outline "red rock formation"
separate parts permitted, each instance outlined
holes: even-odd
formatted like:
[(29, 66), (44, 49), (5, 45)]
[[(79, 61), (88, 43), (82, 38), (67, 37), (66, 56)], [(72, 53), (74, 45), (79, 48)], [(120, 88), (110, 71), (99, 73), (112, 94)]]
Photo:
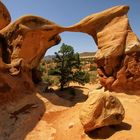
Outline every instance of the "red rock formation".
[(10, 15), (6, 7), (0, 2), (0, 29), (4, 28), (5, 27), (10, 23), (11, 19)]
[(30, 15), (28, 16), (22, 17), (7, 26), (1, 30), (0, 31), (0, 41), (1, 47), (0, 54), (0, 93), (1, 99), (5, 100), (9, 98), (9, 95), (11, 99), (11, 94), (2, 94), (5, 93), (12, 93), (13, 96), (15, 96), (22, 91), (22, 93), (32, 93), (35, 88), (34, 86), (34, 82), (36, 83), (39, 75), (36, 69), (37, 68), (47, 49), (59, 43), (60, 42), (60, 38), (57, 34), (61, 28), (59, 26), (52, 22), (48, 20), (43, 19), (43, 18)]
[(124, 118), (125, 112), (123, 107), (120, 101), (114, 96), (109, 92), (100, 92), (102, 93), (97, 93), (91, 94), (84, 104), (83, 105), (81, 111), (80, 109), (80, 113), (79, 117), (81, 122), (83, 126), (85, 131), (87, 132), (101, 127), (113, 125), (120, 124)]
[(96, 43), (98, 47), (98, 50), (95, 56), (95, 60), (97, 64), (99, 77), (101, 83), (106, 89), (111, 90), (117, 91), (128, 90), (136, 90), (140, 89), (140, 55), (140, 42), (136, 35), (133, 32), (129, 24), (127, 13), (130, 7), (126, 6), (117, 6), (115, 7), (114, 7), (99, 13), (91, 15), (82, 20), (77, 24), (73, 26), (68, 29), (70, 31), (78, 31), (86, 33), (92, 36)]
[[(136, 90), (140, 89), (140, 43), (136, 35), (132, 31), (131, 27), (130, 27), (127, 15), (128, 10), (128, 6), (119, 6), (111, 8), (100, 13), (91, 15), (85, 18), (78, 23), (70, 27), (62, 27), (56, 24), (51, 21), (44, 19), (40, 17), (30, 15), (22, 17), (18, 19), (14, 22), (10, 23), (11, 18), (9, 13), (4, 5), (0, 1), (0, 101), (1, 109), (0, 107), (1, 114), (0, 125), (1, 123), (0, 132), (0, 139), (14, 139), (19, 138), (24, 139), (26, 135), (35, 125), (45, 110), (44, 105), (46, 103), (42, 103), (34, 93), (35, 87), (34, 83), (38, 81), (39, 74), (36, 70), (47, 49), (59, 43), (61, 39), (60, 38), (59, 33), (66, 31), (79, 32), (83, 32), (88, 34), (92, 36), (98, 46), (98, 50), (95, 57), (96, 62), (98, 67), (98, 71), (99, 77), (101, 83), (106, 89), (111, 90), (117, 91), (128, 90)], [(117, 123), (115, 120), (114, 123), (109, 122), (99, 126), (105, 126), (107, 125), (120, 123), (124, 116), (124, 112), (122, 106), (120, 112), (112, 107), (112, 101), (110, 98), (109, 103), (109, 107), (107, 103), (106, 109), (108, 107), (115, 111), (115, 113), (119, 112), (122, 116)], [(121, 106), (117, 99), (113, 98), (113, 103), (115, 100), (117, 104)], [(19, 117), (22, 113), (22, 116), (27, 113), (30, 113), (24, 116), (23, 119)], [(104, 112), (99, 115), (103, 118), (101, 119), (104, 120), (103, 116)], [(87, 131), (94, 129), (94, 128), (87, 128)], [(9, 103), (2, 106), (2, 104), (7, 102)], [(94, 122), (87, 122), (89, 125)], [(87, 107), (90, 104), (86, 103)], [(20, 101), (15, 99), (19, 98)], [(98, 128), (96, 125), (95, 128)], [(9, 102), (14, 101), (16, 102)]]
[(83, 32), (88, 34), (92, 36), (98, 46), (98, 50), (96, 54), (95, 58), (98, 68), (99, 77), (102, 85), (107, 89), (116, 91), (140, 89), (140, 70), (139, 65), (140, 57), (139, 59), (140, 44), (138, 39), (136, 35), (132, 32), (128, 19), (127, 14), (128, 10), (128, 6), (117, 6), (96, 14), (91, 15), (85, 18), (78, 23), (70, 27), (62, 27), (48, 20), (44, 19), (40, 17), (30, 15), (22, 17), (18, 19), (14, 22), (10, 24), (10, 16), (7, 10), (4, 5), (0, 1), (0, 8), (3, 13), (0, 17), (0, 43), (1, 47), (0, 52), (0, 93), (7, 92), (12, 92), (16, 91), (18, 92), (22, 89), (29, 92), (34, 86), (32, 79), (33, 76), (36, 82), (35, 78), (37, 73), (36, 70), (47, 49), (59, 43), (61, 39), (60, 38), (59, 33), (66, 31), (79, 32)]

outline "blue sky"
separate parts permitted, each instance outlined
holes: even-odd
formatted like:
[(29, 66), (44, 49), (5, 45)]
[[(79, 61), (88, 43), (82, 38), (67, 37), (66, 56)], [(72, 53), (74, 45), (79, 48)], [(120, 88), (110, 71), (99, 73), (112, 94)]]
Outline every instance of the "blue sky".
[[(63, 26), (69, 26), (78, 22), (83, 18), (93, 13), (96, 13), (116, 5), (130, 5), (130, 9), (129, 14), (128, 14), (131, 26), (134, 32), (140, 37), (140, 14), (139, 16), (140, 10), (140, 0), (2, 0), (2, 1), (6, 6), (10, 12), (13, 21), (22, 16), (26, 14), (31, 14), (41, 16), (48, 19), (53, 21)], [(96, 46), (92, 38), (86, 34), (80, 33), (76, 33), (67, 32), (60, 34), (62, 39), (61, 43), (65, 43), (73, 46), (76, 52), (95, 51), (97, 47)], [(53, 54), (60, 48), (61, 44), (58, 45), (53, 47), (47, 51), (47, 55), (49, 54)]]

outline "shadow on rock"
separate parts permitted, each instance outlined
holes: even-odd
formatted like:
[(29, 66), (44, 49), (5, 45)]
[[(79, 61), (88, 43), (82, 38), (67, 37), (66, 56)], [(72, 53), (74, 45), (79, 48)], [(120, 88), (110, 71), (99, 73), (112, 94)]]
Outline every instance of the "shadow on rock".
[(0, 113), (2, 114), (0, 118), (0, 122), (1, 126), (0, 127), (2, 128), (0, 132), (0, 140), (24, 140), (29, 132), (31, 132), (43, 115), (45, 111), (45, 106), (42, 100), (38, 99), (40, 98), (34, 93), (30, 94), (24, 94), (20, 99), (12, 101), (6, 104), (3, 104), (0, 108)]
[(127, 123), (123, 122), (119, 125), (109, 126), (108, 126), (100, 128), (97, 129), (86, 134), (91, 138), (94, 139), (106, 139), (110, 137), (115, 133), (119, 131), (126, 130), (126, 131), (131, 129), (131, 125)]
[(56, 90), (52, 93), (42, 93), (41, 95), (51, 102), (51, 103), (56, 105), (69, 107), (73, 106), (78, 103), (86, 101), (86, 100), (88, 97), (88, 96), (84, 94), (82, 88), (84, 87), (70, 87), (63, 90), (64, 91)]

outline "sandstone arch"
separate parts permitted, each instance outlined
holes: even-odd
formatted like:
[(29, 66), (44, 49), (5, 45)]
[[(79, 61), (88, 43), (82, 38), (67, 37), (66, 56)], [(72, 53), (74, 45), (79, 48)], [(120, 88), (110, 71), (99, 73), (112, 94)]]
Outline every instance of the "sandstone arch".
[(100, 13), (94, 14), (89, 16), (82, 20), (77, 24), (69, 28), (68, 29), (68, 30), (73, 31), (78, 31), (86, 33), (92, 36), (96, 43), (98, 47), (98, 50), (95, 56), (96, 61), (98, 68), (98, 72), (100, 79), (101, 84), (107, 89), (112, 90), (118, 91), (125, 90), (135, 90), (139, 89), (140, 85), (139, 72), (140, 72), (139, 65), (139, 58), (140, 44), (139, 40), (135, 34), (133, 32), (129, 24), (129, 21), (127, 15), (129, 8), (128, 6), (117, 6), (112, 8), (111, 8)]
[[(7, 55), (8, 60), (4, 62), (1, 55), (0, 58), (0, 74), (1, 76), (0, 93), (5, 86), (8, 85), (11, 92), (14, 90), (18, 91), (21, 89), (27, 90), (26, 88), (28, 87), (28, 91), (33, 87), (32, 76), (32, 70), (37, 68), (38, 65), (48, 48), (49, 48), (59, 43), (61, 39), (60, 38), (59, 33), (66, 31), (77, 32), (81, 32), (86, 33), (92, 36), (98, 46), (98, 50), (95, 57), (98, 68), (98, 71), (101, 83), (106, 89), (111, 90), (119, 91), (124, 90), (136, 90), (140, 89), (140, 57), (139, 53), (140, 49), (140, 44), (139, 40), (130, 27), (127, 15), (129, 8), (128, 6), (117, 6), (99, 13), (91, 15), (85, 18), (78, 23), (72, 26), (68, 27), (63, 27), (56, 24), (51, 21), (44, 19), (40, 17), (30, 15), (21, 17), (14, 22), (7, 25), (10, 21), (10, 17), (7, 11), (8, 22), (1, 26), (0, 34), (0, 38), (4, 39), (6, 43), (6, 50), (5, 49), (1, 50), (1, 54), (3, 54), (2, 50), (7, 51)], [(1, 49), (4, 47), (1, 41)]]

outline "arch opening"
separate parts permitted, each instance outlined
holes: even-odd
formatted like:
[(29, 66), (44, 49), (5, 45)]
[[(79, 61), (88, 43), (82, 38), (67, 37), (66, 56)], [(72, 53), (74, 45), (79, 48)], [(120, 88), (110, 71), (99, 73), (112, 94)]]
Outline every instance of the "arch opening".
[[(64, 32), (60, 34), (61, 38), (61, 40), (60, 44), (52, 47), (48, 49), (45, 55), (45, 62), (42, 62), (43, 65), (45, 65), (46, 73), (48, 73), (49, 73), (49, 70), (54, 69), (55, 65), (55, 62), (51, 59), (56, 56), (55, 55), (54, 52), (58, 52), (63, 43), (65, 44), (73, 47), (75, 53), (79, 53), (81, 65), (81, 70), (84, 71), (89, 74), (89, 83), (93, 83), (94, 84), (97, 78), (97, 71), (96, 65), (94, 61), (94, 56), (97, 50), (97, 47), (92, 36), (89, 35), (85, 33), (77, 32)], [(53, 79), (55, 77), (56, 77), (57, 80), (57, 76), (48, 75), (46, 74), (46, 78), (48, 76), (48, 78)], [(53, 81), (55, 80), (51, 80)]]
[(93, 38), (91, 38), (93, 37), (85, 33), (77, 32), (64, 32), (60, 34), (61, 38), (61, 42), (59, 44), (48, 49), (45, 55), (46, 56), (50, 55), (54, 55), (54, 52), (56, 52), (61, 48), (59, 47), (63, 44), (61, 43), (64, 43), (73, 47), (75, 51), (76, 52), (80, 53), (87, 52), (96, 52), (97, 50), (97, 46)]

